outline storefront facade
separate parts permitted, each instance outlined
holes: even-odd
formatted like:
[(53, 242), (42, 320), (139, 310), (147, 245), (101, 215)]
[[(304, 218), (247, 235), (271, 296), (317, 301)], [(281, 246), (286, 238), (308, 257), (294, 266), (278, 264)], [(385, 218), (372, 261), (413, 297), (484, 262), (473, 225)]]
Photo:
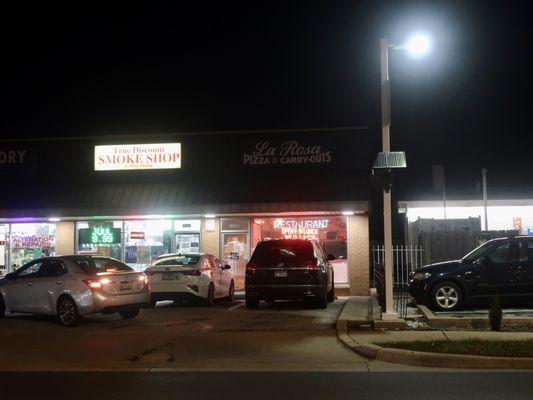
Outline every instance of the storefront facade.
[[(0, 274), (5, 274), (33, 259), (43, 256), (65, 254), (97, 254), (115, 257), (142, 272), (156, 256), (173, 252), (205, 252), (215, 255), (230, 265), (238, 289), (243, 289), (245, 267), (258, 241), (285, 238), (315, 239), (321, 242), (327, 254), (334, 254), (335, 281), (339, 290), (354, 294), (367, 294), (369, 283), (369, 190), (366, 179), (372, 153), (365, 141), (366, 131), (337, 133), (273, 135), (264, 133), (242, 136), (234, 143), (221, 135), (209, 136), (107, 138), (57, 142), (0, 144), (24, 153), (27, 162), (12, 166), (3, 174), (5, 187), (11, 187), (10, 195), (0, 201)], [(363, 155), (354, 162), (354, 154), (345, 154), (350, 145)]]

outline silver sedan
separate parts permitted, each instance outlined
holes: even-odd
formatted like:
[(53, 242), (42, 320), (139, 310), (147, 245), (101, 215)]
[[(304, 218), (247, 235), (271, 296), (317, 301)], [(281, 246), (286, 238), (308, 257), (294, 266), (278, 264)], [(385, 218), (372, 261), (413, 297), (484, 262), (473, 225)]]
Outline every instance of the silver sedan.
[(0, 281), (0, 318), (4, 316), (6, 311), (37, 314), (56, 315), (60, 323), (66, 326), (73, 326), (79, 323), (83, 315), (98, 313), (119, 313), (124, 319), (135, 318), (139, 313), (141, 308), (148, 306), (150, 302), (150, 290), (146, 275), (135, 271), (123, 263), (113, 258), (93, 256), (63, 256), (42, 258), (29, 262)]

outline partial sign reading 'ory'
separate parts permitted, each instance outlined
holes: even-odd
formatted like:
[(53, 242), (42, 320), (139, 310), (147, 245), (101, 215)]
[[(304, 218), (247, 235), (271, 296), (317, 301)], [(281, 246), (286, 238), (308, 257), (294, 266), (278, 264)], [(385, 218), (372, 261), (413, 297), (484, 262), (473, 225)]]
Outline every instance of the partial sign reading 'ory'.
[(95, 171), (124, 170), (165, 169), (176, 169), (181, 168), (181, 143), (156, 143), (152, 144), (105, 145), (101, 146), (95, 146)]

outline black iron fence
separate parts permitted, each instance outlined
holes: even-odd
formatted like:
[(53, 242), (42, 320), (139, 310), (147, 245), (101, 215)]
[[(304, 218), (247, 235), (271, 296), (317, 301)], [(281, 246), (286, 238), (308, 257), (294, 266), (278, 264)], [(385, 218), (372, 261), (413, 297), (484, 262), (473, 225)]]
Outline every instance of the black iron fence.
[[(393, 246), (393, 293), (394, 309), (403, 319), (407, 314), (407, 306), (410, 299), (408, 291), (409, 273), (424, 265), (424, 249), (420, 246)], [(383, 245), (372, 246), (371, 252), (372, 260), (372, 274), (373, 284), (377, 291), (381, 309), (385, 311), (385, 286), (384, 255), (385, 249)]]

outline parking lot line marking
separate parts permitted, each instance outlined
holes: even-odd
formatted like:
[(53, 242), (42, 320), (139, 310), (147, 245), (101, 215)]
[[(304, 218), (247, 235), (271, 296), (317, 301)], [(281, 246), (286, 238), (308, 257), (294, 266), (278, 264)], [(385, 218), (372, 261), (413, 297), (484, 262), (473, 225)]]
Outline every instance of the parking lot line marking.
[(244, 305), (243, 303), (239, 304), (238, 304), (228, 309), (230, 311), (235, 309)]

